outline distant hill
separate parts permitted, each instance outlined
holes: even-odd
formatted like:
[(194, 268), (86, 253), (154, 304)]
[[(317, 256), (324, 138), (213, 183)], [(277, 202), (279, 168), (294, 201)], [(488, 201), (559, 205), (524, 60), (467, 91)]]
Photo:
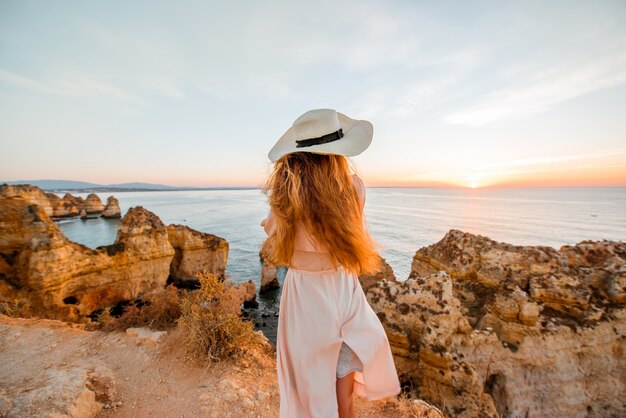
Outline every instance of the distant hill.
[(30, 184), (38, 187), (44, 190), (67, 189), (87, 189), (100, 187), (104, 187), (104, 185), (92, 183), (78, 181), (64, 180), (20, 180), (18, 181), (12, 181), (0, 182), (0, 184), (4, 184), (4, 183), (12, 185), (19, 184)]
[(5, 183), (10, 185), (21, 184), (30, 184), (47, 191), (104, 191), (157, 191), (180, 190), (224, 189), (249, 189), (253, 187), (199, 187), (177, 186), (172, 186), (157, 184), (137, 182), (114, 184), (101, 184), (77, 181), (69, 180), (53, 180), (44, 179), (38, 180), (0, 181), (0, 185)]

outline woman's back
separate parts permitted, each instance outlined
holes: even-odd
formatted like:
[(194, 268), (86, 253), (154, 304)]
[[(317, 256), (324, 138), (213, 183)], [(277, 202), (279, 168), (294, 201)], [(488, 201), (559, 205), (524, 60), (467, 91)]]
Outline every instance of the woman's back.
[[(332, 269), (333, 265), (328, 253), (306, 229), (301, 221), (296, 221), (294, 249), (290, 267), (302, 270), (311, 271), (319, 271)], [(357, 193), (362, 211), (365, 203), (365, 188), (361, 179), (355, 173), (352, 176), (354, 186)], [(271, 208), (268, 215), (261, 223), (269, 237), (275, 228), (275, 220)]]

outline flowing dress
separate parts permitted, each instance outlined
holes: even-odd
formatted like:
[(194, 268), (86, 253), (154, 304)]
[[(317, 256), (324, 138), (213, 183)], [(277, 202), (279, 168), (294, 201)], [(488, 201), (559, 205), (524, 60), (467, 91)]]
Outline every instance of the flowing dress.
[[(340, 265), (336, 270), (332, 269), (328, 255), (321, 251), (314, 238), (302, 228), (296, 228), (296, 249), (284, 280), (281, 295), (276, 345), (277, 357), (276, 361), (280, 396), (280, 418), (331, 418), (338, 417), (336, 390), (336, 378), (354, 370), (354, 393), (373, 401), (400, 393), (400, 384), (387, 336), (379, 319), (369, 304), (357, 276), (348, 272)], [(269, 237), (273, 231), (274, 220), (271, 208), (268, 215), (261, 223)], [(354, 174), (354, 183), (363, 208), (365, 200), (365, 189), (361, 180)]]

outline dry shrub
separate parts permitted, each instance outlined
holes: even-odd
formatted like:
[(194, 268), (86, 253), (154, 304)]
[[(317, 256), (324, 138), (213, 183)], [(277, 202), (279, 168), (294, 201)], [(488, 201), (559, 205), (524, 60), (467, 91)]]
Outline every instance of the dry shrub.
[(176, 288), (175, 286), (170, 285), (165, 288), (154, 291), (146, 295), (142, 299), (143, 305), (131, 304), (124, 307), (122, 315), (115, 317), (111, 316), (111, 308), (105, 308), (101, 314), (97, 317), (97, 322), (102, 330), (107, 331), (122, 331), (132, 327), (148, 327), (154, 329), (163, 330), (174, 327), (181, 314), (181, 292), (186, 292)]
[(181, 304), (181, 316), (178, 321), (179, 327), (184, 336), (185, 344), (191, 353), (200, 358), (212, 361), (219, 361), (245, 355), (248, 349), (262, 344), (260, 336), (254, 331), (253, 323), (242, 319), (240, 315), (240, 309), (241, 299), (231, 280), (221, 280), (217, 275), (207, 272), (202, 272), (197, 276), (200, 282), (200, 288), (188, 294)]
[(398, 411), (404, 416), (415, 418), (445, 418), (445, 416), (440, 409), (421, 400), (414, 390), (403, 392), (397, 397), (398, 405)]
[(0, 300), (0, 314), (15, 318), (29, 318), (35, 316), (33, 310), (31, 309), (29, 301), (20, 298), (16, 298), (12, 301), (4, 300)]

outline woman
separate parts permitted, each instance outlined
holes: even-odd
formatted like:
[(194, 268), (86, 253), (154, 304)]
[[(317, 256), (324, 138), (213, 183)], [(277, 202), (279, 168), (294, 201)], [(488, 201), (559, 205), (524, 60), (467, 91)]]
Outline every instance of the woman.
[(365, 190), (362, 180), (355, 174), (351, 175), (347, 157), (359, 154), (371, 144), (373, 130), (370, 122), (355, 120), (333, 110), (320, 109), (307, 112), (295, 121), (269, 152), (269, 158), (274, 164), (273, 171), (263, 188), (268, 197), (270, 208), (268, 215), (261, 223), (268, 236), (261, 249), (262, 256), (271, 264), (289, 266), (282, 288), (277, 335), (277, 367), (280, 395), (280, 418), (311, 418), (354, 417), (353, 392), (372, 400), (399, 394), (400, 387), (388, 340), (382, 325), (367, 301), (358, 278), (360, 274), (378, 272), (381, 262), (363, 216)]

